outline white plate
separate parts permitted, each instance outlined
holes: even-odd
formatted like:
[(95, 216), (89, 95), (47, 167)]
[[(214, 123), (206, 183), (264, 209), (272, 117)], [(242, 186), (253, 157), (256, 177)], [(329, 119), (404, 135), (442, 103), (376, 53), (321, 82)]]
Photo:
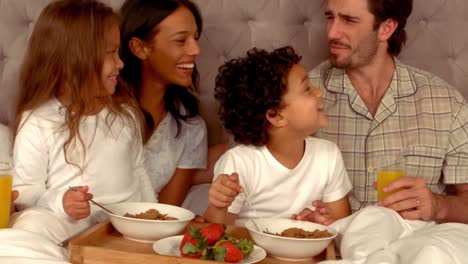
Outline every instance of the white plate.
[[(153, 245), (153, 250), (161, 255), (176, 256), (181, 257), (179, 247), (183, 237), (182, 235), (178, 235), (180, 236), (175, 236), (164, 238), (155, 242)], [(266, 251), (262, 248), (258, 246), (254, 245), (254, 249), (252, 253), (245, 259), (238, 263), (255, 263), (265, 258), (266, 256)]]

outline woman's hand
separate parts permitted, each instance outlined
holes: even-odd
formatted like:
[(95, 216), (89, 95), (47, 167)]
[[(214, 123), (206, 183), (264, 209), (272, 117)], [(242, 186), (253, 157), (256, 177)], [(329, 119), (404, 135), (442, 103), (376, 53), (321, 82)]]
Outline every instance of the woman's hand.
[(87, 192), (89, 190), (88, 186), (79, 186), (71, 188), (64, 194), (63, 199), (63, 205), (65, 212), (68, 216), (74, 220), (78, 220), (86, 218), (90, 215), (90, 207), (89, 200), (93, 198), (93, 195)]

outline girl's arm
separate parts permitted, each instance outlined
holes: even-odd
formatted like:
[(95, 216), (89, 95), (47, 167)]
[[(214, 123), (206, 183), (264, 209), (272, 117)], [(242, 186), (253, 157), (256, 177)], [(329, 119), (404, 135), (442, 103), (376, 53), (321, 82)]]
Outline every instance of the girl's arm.
[(21, 210), (38, 205), (39, 201), (42, 199), (45, 207), (55, 207), (51, 205), (61, 205), (62, 196), (65, 190), (58, 195), (53, 195), (47, 198), (43, 196), (52, 194), (46, 190), (46, 183), (48, 180), (48, 174), (49, 152), (46, 147), (45, 137), (41, 131), (39, 123), (36, 117), (28, 113), (24, 113), (20, 128), (16, 136), (13, 147), (13, 161), (15, 168), (15, 173), (13, 179), (13, 188), (21, 194), (15, 202), (16, 208)]
[[(157, 202), (156, 195), (151, 181), (144, 164), (144, 154), (142, 140), (140, 136), (137, 142), (134, 142), (134, 146), (136, 147), (135, 151), (134, 162), (134, 176), (139, 184), (139, 189), (141, 193), (141, 201), (146, 202)], [(138, 131), (137, 135), (139, 136), (142, 134)]]

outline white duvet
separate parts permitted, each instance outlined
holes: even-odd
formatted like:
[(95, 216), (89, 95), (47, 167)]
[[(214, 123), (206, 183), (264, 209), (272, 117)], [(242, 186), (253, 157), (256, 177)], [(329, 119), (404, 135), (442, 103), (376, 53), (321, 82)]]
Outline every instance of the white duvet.
[(50, 240), (35, 233), (34, 233), (19, 229), (5, 228), (7, 229), (0, 229), (0, 263), (4, 264), (17, 263), (42, 263), (46, 264), (65, 263), (69, 263), (66, 254), (66, 249), (60, 247)]
[(427, 222), (415, 220), (406, 220), (402, 218), (394, 211), (383, 207), (369, 206), (350, 216), (335, 222), (332, 226), (338, 230), (339, 234), (336, 241), (340, 251), (342, 260), (319, 262), (323, 264), (339, 263), (362, 264), (366, 263), (373, 264), (425, 264), (429, 263), (454, 264), (467, 263), (468, 257), (468, 225), (455, 223), (436, 224), (432, 222)]
[[(380, 207), (370, 206), (348, 217), (336, 222), (332, 225), (340, 233), (337, 239), (337, 244), (341, 253), (342, 260), (320, 262), (324, 264), (339, 263), (362, 264), (366, 263), (375, 264), (417, 264), (438, 263), (463, 264), (468, 258), (468, 225), (455, 223), (437, 224), (430, 222), (404, 220), (392, 210)], [(69, 263), (67, 259), (67, 250), (58, 246), (52, 240), (31, 232), (19, 229), (0, 229), (0, 263), (52, 263)]]

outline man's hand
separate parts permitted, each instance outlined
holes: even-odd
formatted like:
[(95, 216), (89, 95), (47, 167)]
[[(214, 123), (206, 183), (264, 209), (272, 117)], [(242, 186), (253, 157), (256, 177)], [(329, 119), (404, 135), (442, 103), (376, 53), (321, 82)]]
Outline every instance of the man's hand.
[(379, 206), (383, 206), (394, 210), (400, 214), (404, 219), (418, 219), (427, 221), (431, 221), (435, 220), (437, 212), (439, 211), (437, 197), (428, 187), (425, 179), (421, 177), (403, 177), (394, 181), (385, 187), (383, 191), (388, 192), (403, 188), (403, 190), (394, 193), (378, 203)]
[(88, 186), (80, 186), (71, 188), (64, 194), (63, 199), (63, 206), (65, 211), (68, 216), (74, 220), (79, 220), (88, 217), (90, 214), (90, 207), (89, 200), (93, 198), (92, 194), (88, 193)]
[(19, 194), (19, 192), (15, 190), (13, 190), (11, 194), (11, 202), (10, 211), (10, 215), (14, 213), (15, 212), (16, 212), (14, 204), (14, 201), (18, 198)]

